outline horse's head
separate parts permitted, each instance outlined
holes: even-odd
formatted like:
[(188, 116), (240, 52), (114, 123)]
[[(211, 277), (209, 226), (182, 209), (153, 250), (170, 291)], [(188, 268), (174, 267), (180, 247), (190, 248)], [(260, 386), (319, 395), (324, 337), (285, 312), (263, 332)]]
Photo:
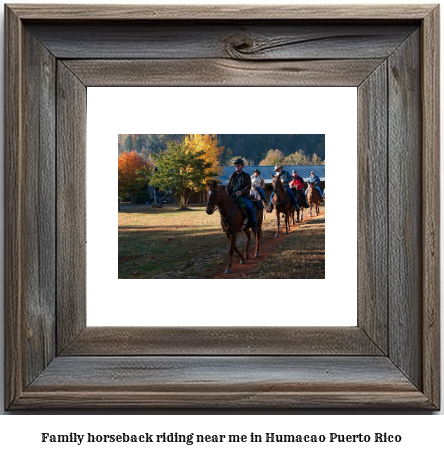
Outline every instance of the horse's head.
[(207, 184), (207, 194), (206, 213), (209, 215), (213, 214), (216, 206), (218, 204), (219, 196), (219, 189), (216, 182), (210, 182), (208, 183)]
[(281, 180), (279, 176), (278, 175), (274, 176), (275, 175), (271, 174), (272, 178), (273, 178), (272, 185), (274, 193), (277, 194), (281, 191), (283, 190), (283, 185)]

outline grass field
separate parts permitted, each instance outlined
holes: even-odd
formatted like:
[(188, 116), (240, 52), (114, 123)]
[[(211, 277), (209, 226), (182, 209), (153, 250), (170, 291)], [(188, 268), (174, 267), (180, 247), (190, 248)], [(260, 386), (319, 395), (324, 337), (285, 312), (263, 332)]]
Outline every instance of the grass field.
[[(188, 211), (179, 211), (173, 206), (154, 208), (147, 206), (128, 206), (119, 213), (119, 278), (149, 279), (168, 278), (270, 278), (325, 278), (324, 256), (325, 244), (324, 234), (325, 218), (322, 212), (319, 217), (310, 219), (299, 226), (292, 228), (292, 232), (287, 236), (281, 234), (279, 238), (275, 238), (276, 223), (274, 214), (268, 215), (263, 223), (263, 239), (260, 250), (265, 254), (242, 271), (249, 271), (242, 276), (234, 274), (224, 277), (222, 275), (228, 260), (228, 241), (220, 226), (219, 214), (207, 215), (204, 207), (194, 207)], [(245, 234), (239, 234), (237, 246), (243, 251), (245, 243)], [(254, 243), (253, 236), (249, 254), (254, 257)], [(233, 261), (238, 263), (238, 258), (235, 254)]]

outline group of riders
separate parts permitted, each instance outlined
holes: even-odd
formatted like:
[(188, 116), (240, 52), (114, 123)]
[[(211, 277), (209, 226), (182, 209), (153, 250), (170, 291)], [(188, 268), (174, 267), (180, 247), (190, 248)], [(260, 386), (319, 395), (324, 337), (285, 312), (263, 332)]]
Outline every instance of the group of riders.
[[(253, 232), (258, 233), (259, 229), (250, 197), (250, 192), (257, 191), (265, 202), (268, 202), (266, 198), (264, 190), (265, 186), (265, 180), (260, 176), (260, 172), (257, 168), (253, 173), (253, 177), (243, 171), (244, 166), (244, 161), (239, 158), (233, 164), (236, 170), (230, 176), (227, 184), (225, 188), (226, 193), (231, 196), (235, 194), (245, 202), (247, 213), (251, 221)], [(304, 181), (298, 174), (296, 170), (292, 171), (291, 175), (286, 171), (282, 165), (275, 165), (276, 176), (279, 177), (294, 207), (299, 211), (300, 208), (296, 200), (295, 193), (301, 194), (305, 209), (309, 207), (306, 197), (308, 191), (308, 187), (304, 194)], [(313, 182), (322, 200), (324, 195), (319, 186), (320, 182), (319, 177), (315, 175), (314, 171), (311, 171), (311, 175), (307, 183)], [(270, 198), (270, 203), (266, 213), (271, 213), (273, 209), (273, 201), (274, 191)]]

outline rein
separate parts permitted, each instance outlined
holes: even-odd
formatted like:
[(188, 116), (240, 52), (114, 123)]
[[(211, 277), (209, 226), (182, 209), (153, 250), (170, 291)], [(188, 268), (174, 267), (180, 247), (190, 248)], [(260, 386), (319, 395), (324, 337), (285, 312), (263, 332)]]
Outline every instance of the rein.
[[(288, 195), (287, 194), (287, 199), (284, 201), (279, 201), (278, 198), (278, 193), (274, 187), (275, 196), (276, 200), (275, 204), (278, 205), (285, 204), (290, 200), (290, 196)], [(284, 193), (284, 189), (282, 187), (282, 193)], [(280, 188), (279, 191), (281, 190)]]
[(216, 203), (213, 203), (207, 202), (206, 205), (211, 205), (216, 208), (219, 212), (222, 220), (225, 225), (226, 225), (229, 220), (235, 212), (237, 208), (237, 205), (235, 204), (234, 208), (228, 216), (224, 219), (221, 213), (222, 210), (226, 209), (229, 205), (229, 204), (221, 208), (218, 207), (219, 201), (218, 203), (220, 189), (218, 189), (218, 194), (217, 198)]

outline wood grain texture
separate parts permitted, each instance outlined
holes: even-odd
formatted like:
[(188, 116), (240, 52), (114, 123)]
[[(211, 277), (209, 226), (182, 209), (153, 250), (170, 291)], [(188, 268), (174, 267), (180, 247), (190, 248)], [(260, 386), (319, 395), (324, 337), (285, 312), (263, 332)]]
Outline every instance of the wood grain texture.
[(55, 328), (56, 324), (55, 309), (55, 244), (56, 230), (54, 213), (56, 192), (55, 183), (56, 114), (55, 71), (55, 59), (34, 37), (25, 31), (24, 42), (24, 71), (27, 76), (24, 80), (24, 101), (25, 105), (24, 118), (23, 169), (22, 182), (24, 186), (22, 223), (23, 263), (24, 336), (24, 351), (26, 370), (24, 379), (25, 385), (31, 383), (55, 355)]
[(422, 70), (422, 107), (423, 111), (422, 124), (423, 133), (422, 140), (423, 151), (422, 156), (423, 163), (422, 172), (422, 203), (423, 215), (422, 219), (423, 241), (423, 321), (422, 325), (424, 350), (423, 357), (423, 389), (433, 403), (440, 405), (440, 382), (439, 378), (440, 366), (440, 335), (439, 331), (440, 313), (440, 214), (439, 179), (440, 159), (440, 141), (439, 134), (440, 116), (439, 112), (440, 98), (440, 86), (439, 57), (440, 48), (439, 33), (439, 5), (424, 19), (421, 41), (424, 58)]
[(388, 59), (389, 133), (388, 173), (389, 191), (388, 207), (389, 223), (389, 294), (389, 356), (413, 383), (420, 387), (422, 383), (422, 345), (421, 341), (422, 321), (421, 309), (423, 288), (422, 277), (422, 183), (421, 122), (420, 51), (419, 46), (420, 35), (418, 30)]
[(22, 292), (22, 262), (23, 246), (21, 242), (22, 222), (21, 218), (23, 186), (22, 173), (23, 151), (23, 123), (22, 110), (23, 90), (21, 66), (23, 27), (17, 17), (8, 10), (5, 10), (5, 122), (5, 211), (8, 215), (5, 219), (5, 373), (5, 408), (9, 407), (21, 394), (23, 390), (23, 334), (22, 330), (23, 316), (22, 307), (23, 303)]
[(428, 401), (399, 371), (386, 357), (217, 357), (176, 357), (58, 357), (27, 391), (17, 407), (37, 407), (43, 403), (52, 407), (97, 407), (118, 406), (142, 408), (147, 406), (159, 408), (222, 407), (228, 408), (265, 407), (300, 408), (304, 407), (335, 408), (374, 407), (396, 408), (401, 407), (430, 408)]
[(318, 5), (286, 5), (272, 6), (238, 5), (209, 5), (205, 6), (155, 5), (146, 6), (138, 5), (87, 5), (40, 5), (12, 4), (7, 6), (19, 17), (23, 20), (62, 20), (66, 21), (85, 20), (191, 20), (195, 19), (204, 20), (283, 19), (314, 20), (420, 20), (424, 18), (435, 5), (381, 5)]
[(122, 356), (147, 355), (288, 355), (382, 355), (376, 344), (360, 328), (354, 327), (311, 328), (281, 327), (222, 327), (218, 328), (166, 327), (157, 328), (153, 327), (87, 327), (60, 355), (95, 356), (118, 355)]
[(7, 405), (19, 395), (51, 361), (55, 353), (55, 292), (54, 283), (55, 261), (55, 223), (53, 215), (55, 210), (55, 100), (54, 59), (36, 39), (27, 33), (14, 15), (7, 11), (6, 18), (8, 39), (6, 48), (7, 84), (6, 128), (9, 133), (6, 140), (6, 211), (8, 215), (5, 233), (7, 266), (6, 287), (6, 311), (7, 325), (6, 388), (5, 401)]
[(57, 344), (58, 353), (75, 338), (86, 325), (86, 87), (59, 61), (57, 72), (57, 228)]
[(345, 24), (326, 24), (299, 22), (256, 21), (252, 22), (190, 21), (166, 21), (152, 22), (127, 23), (127, 22), (112, 23), (90, 22), (75, 23), (29, 24), (28, 28), (57, 58), (98, 59), (198, 59), (206, 58), (249, 61), (253, 60), (352, 59), (387, 58), (418, 26), (411, 24), (389, 25), (381, 23), (376, 27), (367, 23), (349, 25)]
[(228, 60), (196, 59), (178, 60), (67, 60), (63, 62), (87, 86), (202, 86), (357, 86), (383, 61), (379, 59), (335, 60), (286, 61), (262, 62), (241, 62)]
[[(7, 409), (105, 407), (339, 408), (439, 408), (439, 305), (438, 216), (433, 210), (438, 190), (435, 183), (438, 166), (438, 14), (436, 6), (349, 7), (185, 8), (20, 5), (6, 8), (7, 115), (6, 120), (7, 237), (6, 342), (6, 405)], [(169, 333), (170, 328), (85, 328), (85, 166), (86, 82), (148, 85), (165, 79), (174, 64), (185, 76), (174, 78), (174, 85), (186, 85), (199, 72), (199, 80), (224, 85), (320, 84), (334, 79), (344, 84), (363, 84), (358, 91), (360, 110), (367, 109), (368, 116), (360, 116), (360, 193), (366, 201), (360, 203), (360, 214), (383, 197), (368, 190), (373, 186), (364, 173), (374, 171), (376, 155), (383, 154), (385, 112), (388, 128), (387, 150), (389, 193), (388, 238), (384, 240), (384, 216), (373, 208), (374, 217), (358, 228), (367, 245), (360, 249), (359, 272), (367, 297), (360, 291), (359, 328), (267, 328), (267, 335), (259, 328), (177, 328)], [(143, 71), (153, 65), (146, 61), (117, 60), (106, 62), (113, 45), (103, 51), (90, 63), (75, 59), (76, 45), (67, 38), (53, 44), (65, 49), (67, 61), (58, 61), (56, 82), (50, 83), (55, 71), (46, 43), (30, 31), (36, 22), (46, 20), (51, 30), (51, 18), (63, 25), (80, 22), (106, 24), (109, 19), (128, 20), (134, 25), (141, 19), (177, 27), (176, 38), (161, 38), (160, 28), (147, 31), (164, 51), (182, 33), (178, 23), (212, 20), (198, 45), (195, 34), (184, 40), (178, 55), (206, 55), (202, 58), (170, 62), (175, 51), (158, 61), (160, 70), (144, 75)], [(347, 23), (370, 20), (376, 31), (365, 38), (378, 44), (375, 49), (361, 49), (352, 33), (346, 36), (309, 33), (310, 20), (327, 19), (336, 32)], [(374, 57), (394, 46), (385, 26), (405, 27), (405, 20), (422, 31), (410, 34), (387, 59)], [(42, 151), (51, 135), (51, 84), (55, 84), (57, 149)], [(51, 239), (36, 239), (51, 231), (55, 219), (57, 272), (51, 273)], [(271, 28), (240, 33), (239, 21), (248, 28), (257, 20), (283, 29), (270, 35)], [(51, 160), (56, 160), (56, 205), (51, 203)], [(384, 301), (383, 277), (385, 244), (388, 250), (388, 295)], [(212, 27), (217, 19), (234, 28), (228, 40), (226, 30)], [(57, 318), (57, 350), (54, 356), (50, 333)], [(31, 204), (32, 196), (27, 194), (27, 178), (38, 199), (38, 209)], [(57, 308), (52, 307), (50, 288), (49, 280), (56, 284)], [(348, 47), (351, 54), (362, 58), (337, 59)], [(320, 59), (328, 46), (334, 59)], [(218, 59), (208, 59), (215, 51), (224, 53)], [(386, 89), (388, 110), (381, 106)], [(383, 173), (374, 178), (383, 187)], [(293, 21), (298, 24), (299, 35), (293, 33)], [(36, 271), (25, 264), (29, 257)], [(114, 49), (118, 51), (122, 41), (116, 40)], [(85, 51), (86, 35), (79, 45)], [(302, 45), (305, 32), (308, 52)], [(384, 70), (389, 84), (384, 88)], [(382, 24), (385, 32), (377, 37)], [(389, 314), (383, 313), (388, 301)]]
[(387, 90), (387, 65), (385, 60), (358, 88), (358, 304), (358, 325), (380, 348), (384, 354), (388, 353), (387, 325), (388, 321), (388, 303), (387, 299), (388, 285), (387, 278), (389, 273), (388, 266), (388, 171), (387, 148), (388, 135)]

